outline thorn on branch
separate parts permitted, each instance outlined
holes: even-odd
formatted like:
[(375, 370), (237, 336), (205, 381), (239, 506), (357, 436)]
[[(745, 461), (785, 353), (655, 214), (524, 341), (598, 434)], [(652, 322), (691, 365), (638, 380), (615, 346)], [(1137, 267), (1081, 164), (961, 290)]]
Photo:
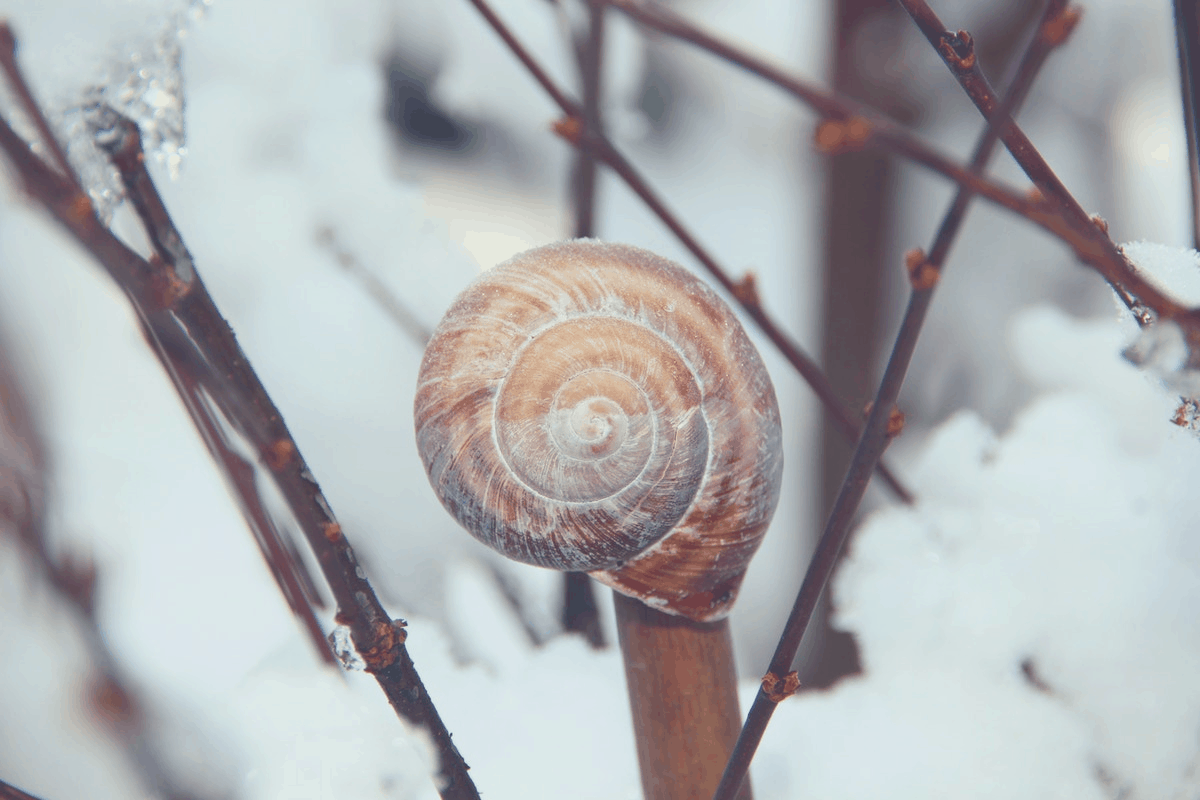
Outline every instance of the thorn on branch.
[(871, 121), (862, 116), (853, 116), (846, 120), (825, 119), (818, 126), (814, 135), (814, 142), (817, 149), (825, 154), (834, 155), (861, 150), (871, 137), (873, 129)]
[(1042, 40), (1051, 48), (1061, 46), (1070, 36), (1080, 21), (1083, 11), (1081, 7), (1076, 5), (1066, 6), (1059, 14), (1043, 23), (1039, 33)]
[(940, 270), (929, 261), (921, 248), (914, 248), (905, 253), (905, 265), (913, 291), (927, 291), (936, 286), (940, 278)]
[(769, 672), (762, 678), (762, 688), (768, 699), (776, 704), (793, 695), (799, 690), (800, 682), (797, 671), (791, 671), (782, 680), (774, 672)]
[(960, 30), (957, 34), (943, 33), (939, 49), (945, 58), (957, 71), (968, 72), (974, 68), (976, 60), (973, 37), (966, 31)]

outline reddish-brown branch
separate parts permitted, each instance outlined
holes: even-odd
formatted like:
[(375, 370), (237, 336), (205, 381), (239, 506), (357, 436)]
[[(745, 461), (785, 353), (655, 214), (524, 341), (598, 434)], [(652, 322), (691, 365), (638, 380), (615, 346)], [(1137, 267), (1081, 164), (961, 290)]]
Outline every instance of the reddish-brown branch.
[[(860, 428), (855, 414), (846, 409), (837, 397), (820, 367), (796, 344), (783, 331), (764, 310), (751, 278), (735, 282), (673, 213), (633, 166), (602, 134), (586, 130), (582, 123), (580, 106), (563, 93), (484, 0), (470, 0), (568, 117), (556, 125), (556, 133), (576, 146), (589, 146), (643, 201), (743, 309), (809, 384), (842, 432), (851, 440), (857, 440)], [(889, 487), (906, 503), (912, 503), (912, 495), (886, 466), (881, 464), (878, 471)]]
[[(960, 167), (896, 123), (871, 108), (808, 83), (759, 58), (714, 37), (658, 3), (647, 0), (609, 0), (644, 26), (696, 45), (781, 87), (837, 124), (818, 132), (818, 146), (832, 141), (835, 148), (853, 140), (855, 146), (878, 145), (937, 171), (986, 199), (1027, 219), (1070, 246), (1078, 258), (1102, 274), (1127, 304), (1139, 300), (1163, 318), (1179, 319), (1187, 311), (1141, 277), (1104, 233), (1100, 232), (1044, 163), (1015, 125), (1002, 137), (1039, 191), (1023, 196)], [(987, 117), (998, 100), (973, 63), (956, 56), (947, 62)], [(955, 52), (954, 34), (947, 33), (924, 2), (902, 2), (906, 9), (915, 9), (919, 26), (944, 59)], [(1079, 15), (1072, 10), (1059, 19), (1052, 20), (1041, 34), (1063, 41)], [(1200, 325), (1190, 317), (1180, 320), (1196, 351), (1200, 346)], [(855, 123), (861, 133), (853, 136)]]
[[(601, 0), (588, 0), (588, 26), (585, 35), (576, 41), (583, 100), (581, 120), (586, 130), (602, 133), (601, 106), (606, 4)], [(594, 648), (603, 648), (606, 644), (600, 621), (595, 588), (587, 574), (568, 572), (563, 575), (563, 603), (560, 618), (564, 631), (578, 633)], [(579, 147), (572, 176), (575, 220), (573, 233), (576, 238), (596, 236), (597, 159), (589, 147)]]
[[(349, 627), (356, 647), (396, 711), (429, 734), (440, 755), (438, 782), (442, 797), (466, 800), (479, 798), (462, 759), (416, 673), (404, 644), (404, 622), (391, 620), (381, 604), (282, 419), (207, 292), (197, 273), (174, 261), (178, 253), (162, 242), (169, 217), (159, 218), (152, 206), (158, 197), (151, 184), (143, 187), (148, 205), (140, 209), (152, 241), (157, 240), (164, 251), (149, 263), (124, 245), (97, 218), (90, 202), (71, 180), (60, 175), (32, 154), (27, 144), (0, 117), (0, 148), (12, 163), (28, 195), (44, 207), (98, 261), (125, 292), (142, 323), (148, 339), (178, 389), (187, 385), (179, 376), (192, 374), (232, 428), (255, 448), (261, 466), (272, 476), (315, 554), (337, 603), (337, 622)], [(211, 427), (194, 414), (193, 420), (203, 435)], [(140, 153), (129, 166), (136, 169), (141, 163)], [(181, 391), (185, 404), (196, 398)], [(18, 71), (12, 79), (22, 82)]]
[(939, 173), (958, 184), (970, 187), (982, 197), (1026, 218), (1055, 235), (1061, 235), (1050, 216), (1025, 194), (971, 173), (906, 128), (868, 105), (836, 92), (829, 91), (790, 73), (705, 31), (662, 4), (643, 0), (609, 0), (614, 6), (648, 29), (676, 38), (700, 48), (773, 84), (812, 108), (830, 123), (817, 127), (816, 144), (819, 149), (835, 152), (845, 148), (871, 146), (880, 147)]
[[(255, 478), (255, 466), (242, 458), (228, 440), (222, 423), (235, 425), (228, 414), (238, 402), (187, 336), (171, 327), (156, 325), (149, 315), (143, 317), (143, 332), (183, 402), (212, 458), (218, 465), (287, 603), (303, 626), (319, 656), (330, 665), (336, 664), (312, 605), (318, 598), (304, 589), (315, 585), (303, 561), (293, 557), (274, 518), (268, 513)], [(167, 297), (177, 298), (202, 289), (191, 258), (147, 172), (138, 129), (131, 121), (108, 109), (105, 122), (108, 127), (102, 142), (124, 183), (126, 195), (139, 216), (158, 258), (149, 265), (156, 273), (158, 286), (168, 287)]]
[[(912, 289), (910, 299), (878, 391), (870, 409), (865, 431), (860, 439), (769, 666), (769, 674), (777, 676), (787, 673), (850, 533), (852, 523), (864, 494), (869, 476), (889, 442), (904, 424), (895, 406), (949, 250), (963, 222), (974, 193), (965, 186), (961, 187), (942, 221), (928, 255), (913, 250), (906, 260)], [(976, 146), (969, 169), (981, 175), (1013, 111), (1022, 103), (1049, 53), (1063, 40), (1042, 36), (1046, 23), (1060, 16), (1067, 0), (1049, 0), (1039, 28), (1021, 60), (1007, 96), (990, 119)], [(766, 684), (757, 694), (713, 800), (732, 800), (744, 778), (778, 701)]]
[(80, 189), (65, 152), (57, 139), (46, 118), (41, 112), (27, 84), (21, 76), (16, 59), (17, 42), (10, 27), (6, 24), (0, 24), (0, 67), (4, 72), (22, 107), (34, 125), (43, 144), (50, 156), (51, 161), (61, 172), (63, 176), (74, 183), (76, 189)]
[[(601, 87), (606, 5), (602, 0), (588, 0), (588, 23), (587, 36), (579, 43), (583, 101), (581, 118), (586, 131), (602, 132), (600, 113)], [(578, 148), (574, 176), (575, 220), (575, 237), (592, 237), (595, 231), (596, 158), (593, 152), (587, 147)]]
[[(1019, 127), (1009, 119), (1002, 119), (997, 124), (1001, 130), (1000, 139), (1041, 194), (1048, 209), (1063, 222), (1068, 234), (1065, 238), (1072, 246), (1079, 258), (1096, 270), (1124, 297), (1130, 298), (1152, 310), (1162, 320), (1176, 320), (1185, 332), (1195, 359), (1200, 351), (1200, 314), (1184, 307), (1142, 276), (1107, 235), (1106, 226), (1099, 225), (1084, 210)], [(924, 0), (897, 0), (909, 14), (985, 119), (990, 120), (998, 114), (999, 99), (976, 63), (972, 39), (966, 31), (950, 32)], [(1080, 12), (1068, 8), (1063, 13), (1066, 17), (1048, 21), (1038, 35), (1053, 42), (1064, 39)]]

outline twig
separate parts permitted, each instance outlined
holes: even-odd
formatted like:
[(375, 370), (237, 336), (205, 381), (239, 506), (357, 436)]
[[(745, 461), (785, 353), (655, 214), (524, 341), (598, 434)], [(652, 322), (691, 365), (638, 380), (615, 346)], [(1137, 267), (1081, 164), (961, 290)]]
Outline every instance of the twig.
[[(122, 243), (100, 223), (88, 198), (71, 182), (37, 159), (4, 119), (0, 117), (0, 146), (14, 167), (30, 197), (39, 202), (110, 274), (130, 299), (151, 345), (179, 389), (181, 376), (194, 370), (202, 387), (233, 429), (249, 441), (262, 465), (274, 479), (314, 552), (337, 603), (337, 622), (349, 627), (355, 646), (398, 714), (428, 733), (440, 755), (437, 783), (442, 797), (456, 800), (479, 797), (464, 763), (421, 682), (404, 645), (406, 622), (391, 619), (383, 608), (282, 419), (195, 272), (190, 275), (169, 261), (169, 251), (148, 263)], [(206, 425), (192, 415), (203, 436)], [(186, 391), (180, 393), (186, 405), (192, 399)], [(146, 219), (147, 228), (158, 224)]]
[[(587, 0), (588, 18), (586, 36), (576, 40), (583, 99), (582, 121), (586, 130), (602, 133), (601, 102), (606, 6), (603, 0)], [(563, 576), (563, 604), (560, 619), (564, 631), (581, 634), (591, 647), (598, 649), (606, 646), (598, 609), (595, 588), (590, 578), (585, 573), (565, 572)], [(597, 181), (597, 166), (595, 154), (590, 147), (578, 147), (573, 179), (574, 210), (575, 214), (574, 237), (579, 238), (595, 236), (595, 216)]]
[[(303, 561), (294, 557), (284, 542), (284, 535), (266, 508), (255, 479), (255, 466), (240, 456), (224, 430), (233, 423), (237, 397), (212, 369), (203, 354), (198, 352), (186, 333), (156, 325), (148, 317), (145, 321), (147, 337), (176, 388), (213, 459), (221, 466), (221, 471), (286, 601), (308, 634), (318, 656), (331, 665), (336, 662), (312, 606), (321, 604), (318, 595), (305, 589), (315, 585)], [(194, 269), (194, 264), (145, 167), (138, 126), (108, 107), (97, 108), (94, 123), (103, 131), (95, 137), (118, 170), (125, 187), (125, 193), (142, 222), (159, 262), (150, 265), (158, 271), (159, 283), (184, 296), (203, 287)]]
[[(636, 599), (614, 592), (613, 597), (634, 727), (644, 800), (694, 800), (709, 793), (720, 779), (720, 769), (737, 736), (740, 716), (735, 667), (728, 619), (703, 623), (657, 611)], [(736, 800), (753, 800), (747, 784)]]
[[(587, 0), (588, 12), (588, 23), (587, 36), (580, 44), (580, 62), (583, 94), (582, 121), (586, 130), (602, 134), (600, 108), (606, 3), (602, 0)], [(583, 146), (578, 148), (575, 172), (575, 238), (594, 236), (595, 223), (596, 159), (590, 148)]]
[(1188, 171), (1192, 205), (1193, 247), (1200, 249), (1200, 145), (1200, 127), (1197, 117), (1200, 112), (1200, 3), (1196, 0), (1174, 0), (1174, 9), (1181, 83), (1181, 95), (1188, 151)]
[[(1048, 167), (1041, 169), (1031, 163), (1026, 171), (1039, 191), (1020, 197), (1015, 192), (965, 170), (871, 108), (813, 86), (706, 33), (659, 4), (643, 0), (610, 0), (615, 6), (648, 27), (697, 45), (783, 88), (829, 118), (844, 123), (828, 128), (834, 147), (863, 146), (875, 142), (940, 173), (988, 200), (1033, 222), (1072, 248), (1078, 258), (1101, 273), (1128, 306), (1137, 298), (1164, 319), (1176, 318), (1187, 311), (1140, 277), (1107, 236), (1073, 203), (1078, 213), (1063, 213), (1064, 204), (1045, 201), (1046, 196), (1062, 196), (1066, 189), (1053, 187)], [(943, 37), (954, 38), (940, 27), (942, 23), (926, 21), (922, 30), (945, 58), (941, 45)], [(1193, 351), (1200, 350), (1200, 323), (1180, 320), (1190, 340), (1198, 342)], [(986, 85), (986, 80), (974, 81), (968, 93)], [(989, 110), (998, 101), (988, 86)], [(1063, 22), (1050, 35), (1063, 35)], [(1022, 156), (1013, 155), (1025, 167)], [(1008, 133), (1001, 138), (1009, 145)], [(818, 147), (823, 144), (818, 131)]]
[[(789, 669), (845, 543), (872, 470), (892, 437), (902, 428), (903, 418), (897, 419), (895, 405), (951, 244), (960, 228), (974, 191), (964, 186), (959, 189), (938, 230), (928, 256), (915, 250), (907, 258), (912, 294), (866, 425), (824, 530), (768, 668), (768, 676), (784, 675)], [(981, 174), (1013, 110), (1021, 104), (1047, 56), (1063, 39), (1052, 40), (1043, 33), (1065, 10), (1066, 0), (1050, 0), (1033, 40), (1021, 60), (1007, 96), (991, 118), (975, 149), (969, 169)], [(730, 800), (735, 796), (779, 700), (772, 696), (765, 680), (753, 703), (713, 800)]]
[(1060, 235), (1052, 219), (1031, 199), (1017, 191), (971, 173), (906, 128), (868, 105), (836, 92), (831, 92), (794, 75), (705, 31), (661, 4), (642, 0), (609, 0), (611, 4), (645, 27), (681, 40), (707, 51), (762, 78), (799, 99), (827, 119), (841, 124), (818, 130), (817, 147), (834, 152), (855, 147), (879, 146), (939, 173), (958, 184), (970, 187), (982, 197), (1032, 221), (1055, 235)]
[(50, 156), (52, 162), (68, 180), (72, 181), (78, 190), (79, 186), (65, 152), (51, 128), (45, 116), (41, 112), (27, 84), (21, 76), (16, 60), (17, 43), (10, 27), (3, 23), (0, 27), (0, 66), (3, 70), (21, 105), (34, 125), (43, 144)]
[(339, 266), (360, 282), (370, 296), (391, 319), (401, 329), (423, 350), (432, 335), (431, 329), (418, 319), (405, 303), (392, 292), (383, 281), (367, 268), (355, 254), (338, 238), (337, 233), (332, 227), (322, 226), (316, 233), (316, 242), (330, 251)]
[[(843, 406), (819, 366), (774, 323), (761, 304), (752, 274), (735, 283), (650, 187), (635, 169), (602, 134), (585, 130), (580, 121), (582, 112), (579, 105), (564, 94), (494, 12), (485, 0), (470, 0), (498, 34), (568, 117), (556, 125), (556, 131), (573, 144), (589, 146), (634, 191), (733, 298), (809, 384), (843, 433), (851, 440), (857, 440), (860, 428), (855, 416)], [(912, 503), (912, 495), (884, 465), (880, 463), (878, 472), (903, 502)]]
[[(1066, 238), (1081, 259), (1102, 275), (1126, 302), (1134, 301), (1152, 310), (1160, 320), (1175, 320), (1180, 326), (1188, 340), (1192, 361), (1200, 360), (1200, 314), (1181, 305), (1143, 277), (1128, 260), (1107, 234), (1107, 225), (1086, 213), (1022, 131), (1010, 120), (1001, 120), (1001, 140), (1043, 197), (1046, 205), (1063, 223), (1069, 234)], [(997, 112), (999, 100), (994, 91), (975, 63), (972, 37), (965, 31), (950, 33), (924, 0), (898, 0), (939, 55), (984, 117), (990, 120)], [(1066, 37), (1079, 13), (1069, 11), (1067, 17), (1045, 28), (1041, 35), (1051, 38)]]

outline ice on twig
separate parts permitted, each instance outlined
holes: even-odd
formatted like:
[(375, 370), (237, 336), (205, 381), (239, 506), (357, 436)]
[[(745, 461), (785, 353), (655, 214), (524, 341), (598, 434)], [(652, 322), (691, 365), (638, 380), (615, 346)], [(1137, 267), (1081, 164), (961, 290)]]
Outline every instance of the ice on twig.
[(349, 671), (363, 671), (365, 667), (365, 661), (355, 648), (349, 627), (342, 625), (338, 625), (328, 634), (328, 639), (335, 655), (344, 668)]
[[(1200, 370), (1196, 369), (1200, 354), (1190, 354), (1186, 334), (1176, 322), (1168, 320), (1145, 325), (1134, 341), (1124, 352), (1125, 359), (1160, 378), (1165, 385), (1186, 399), (1200, 398)], [(1200, 254), (1193, 250), (1146, 242), (1123, 244), (1122, 250), (1143, 274), (1181, 304), (1191, 307), (1200, 307)]]
[(100, 69), (91, 83), (77, 93), (78, 102), (68, 107), (56, 122), (66, 136), (68, 154), (102, 219), (108, 221), (123, 197), (119, 177), (103, 151), (93, 139), (109, 130), (107, 109), (111, 108), (136, 122), (140, 130), (146, 154), (166, 167), (171, 178), (177, 178), (185, 155), (184, 94), (181, 64), (183, 42), (190, 29), (203, 15), (211, 0), (181, 0), (171, 5), (158, 22), (147, 26), (148, 33), (125, 43), (108, 65)]

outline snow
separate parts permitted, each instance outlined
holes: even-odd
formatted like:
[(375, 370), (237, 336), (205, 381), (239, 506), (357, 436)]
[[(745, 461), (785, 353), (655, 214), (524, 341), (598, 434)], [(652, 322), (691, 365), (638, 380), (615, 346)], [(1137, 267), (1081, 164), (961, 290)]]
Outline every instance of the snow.
[[(170, 138), (150, 167), (209, 287), (282, 411), (385, 602), (409, 623), (409, 651), (485, 797), (638, 798), (640, 792), (620, 655), (555, 634), (556, 576), (503, 564), (455, 527), (429, 489), (412, 441), (411, 405), (420, 351), (317, 240), (326, 228), (430, 327), (470, 277), (508, 254), (562, 236), (568, 148), (544, 132), (558, 114), (464, 2), (216, 2), (209, 8), (180, 0), (8, 2), (0, 10), (13, 21), (35, 89), (64, 124), (98, 81), (119, 79), (133, 52), (158, 53), (149, 74), (170, 83), (171, 57), (155, 44), (181, 30), (185, 142)], [(1070, 254), (1015, 241), (1013, 219), (973, 214), (927, 331), (909, 399), (923, 420), (897, 442), (899, 466), (921, 500), (913, 509), (885, 508), (864, 521), (834, 586), (838, 625), (857, 635), (866, 673), (780, 704), (753, 769), (757, 797), (1193, 797), (1200, 788), (1200, 693), (1194, 672), (1200, 650), (1200, 512), (1191, 489), (1200, 454), (1194, 434), (1172, 424), (1180, 385), (1169, 360), (1129, 361), (1135, 325), (1078, 297), (1104, 291), (1094, 275), (1067, 278)], [(429, 742), (397, 719), (368, 674), (333, 674), (313, 657), (167, 382), (141, 340), (122, 295), (7, 184), (0, 216), (0, 314), (46, 431), (53, 459), (51, 527), (54, 545), (97, 559), (103, 636), (149, 707), (157, 743), (183, 776), (251, 798), (435, 798)], [(819, 254), (820, 161), (801, 146), (812, 124), (770, 89), (679, 44), (658, 43), (659, 67), (697, 76), (660, 130), (633, 108), (647, 54), (625, 19), (613, 15), (605, 101), (615, 137), (724, 264), (757, 271), (763, 298), (793, 336), (815, 351), (818, 277), (802, 268)], [(4, 543), (0, 560), (0, 777), (47, 797), (143, 797), (133, 771), (83, 706), (86, 659), (75, 624)], [(1163, 242), (1124, 245), (1133, 262), (1185, 303), (1200, 303), (1198, 255), (1178, 248), (1186, 232), (1170, 47), (1144, 47), (1157, 58), (1114, 94), (1112, 159), (1119, 200), (1100, 200), (1114, 230)], [(1169, 42), (1164, 10), (1101, 2), (1045, 77), (1048, 95), (1029, 129), (1069, 184), (1097, 197), (1095, 168), (1061, 122), (1092, 107), (1113, 73), (1080, 86), (1076, 76), (1095, 62), (1122, 68), (1113, 43), (1129, 21)], [(396, 148), (378, 110), (384, 87), (378, 61), (395, 46), (430, 65), (435, 99), (482, 126), (485, 152), (431, 166)], [(731, 619), (746, 676), (758, 669), (801, 573), (812, 490), (790, 489)], [(825, 69), (824, 12), (764, 1), (737, 6), (704, 1), (687, 12), (811, 76)], [(601, 232), (690, 265), (691, 259), (618, 183), (603, 175), (598, 198)], [(496, 7), (567, 87), (577, 80), (562, 34), (573, 21), (539, 0), (507, 0)], [(779, 357), (755, 337), (774, 379), (787, 425), (790, 487), (807, 487), (815, 406)], [(912, 180), (901, 250), (935, 221), (942, 195)], [(963, 149), (978, 121), (937, 109), (938, 131)], [(901, 55), (895, 65), (921, 84), (941, 80), (921, 57)], [(113, 224), (141, 248), (129, 210), (116, 209)], [(171, 97), (133, 92), (155, 108), (173, 110)], [(509, 581), (525, 625), (496, 581)], [(751, 676), (741, 687), (744, 709), (758, 685)], [(611, 642), (611, 606), (601, 601)]]

